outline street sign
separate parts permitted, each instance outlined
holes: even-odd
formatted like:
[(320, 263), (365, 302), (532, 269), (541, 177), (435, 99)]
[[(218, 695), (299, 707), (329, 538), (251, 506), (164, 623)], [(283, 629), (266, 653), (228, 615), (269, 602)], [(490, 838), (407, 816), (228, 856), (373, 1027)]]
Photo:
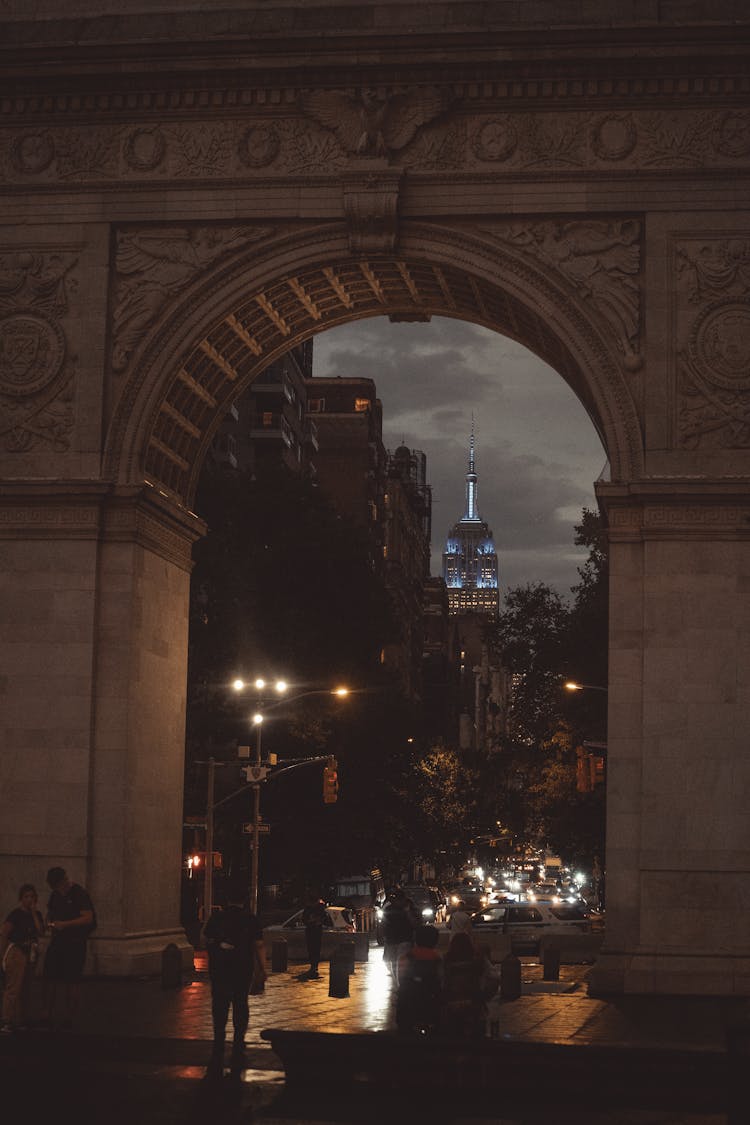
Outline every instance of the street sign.
[[(258, 828), (259, 834), (270, 834), (271, 826), (266, 823), (259, 823)], [(244, 823), (242, 827), (243, 833), (249, 834), (253, 834), (253, 824), (251, 823)]]
[(269, 771), (267, 767), (254, 765), (243, 767), (241, 772), (243, 773), (247, 782), (255, 783), (263, 781), (267, 776)]

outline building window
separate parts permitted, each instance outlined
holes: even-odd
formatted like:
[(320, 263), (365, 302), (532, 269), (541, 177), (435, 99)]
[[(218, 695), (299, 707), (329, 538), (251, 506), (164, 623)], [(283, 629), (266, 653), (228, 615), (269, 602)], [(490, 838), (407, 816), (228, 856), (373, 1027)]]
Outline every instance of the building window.
[(355, 412), (365, 412), (369, 410), (371, 405), (370, 400), (366, 398), (355, 398), (354, 403), (354, 408)]
[(325, 398), (312, 398), (308, 400), (307, 406), (310, 413), (325, 412)]
[(264, 412), (262, 416), (262, 423), (264, 428), (272, 428), (273, 424), (273, 412)]

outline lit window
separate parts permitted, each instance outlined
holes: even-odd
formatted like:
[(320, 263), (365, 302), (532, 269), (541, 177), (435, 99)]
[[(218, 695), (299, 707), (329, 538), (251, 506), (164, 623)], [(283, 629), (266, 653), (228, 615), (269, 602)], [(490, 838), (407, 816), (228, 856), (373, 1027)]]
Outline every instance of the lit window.
[(354, 408), (355, 412), (365, 412), (369, 410), (371, 404), (369, 399), (363, 398), (355, 398), (354, 404)]
[(273, 424), (273, 416), (272, 412), (264, 412), (262, 416), (263, 426), (265, 428), (271, 428)]

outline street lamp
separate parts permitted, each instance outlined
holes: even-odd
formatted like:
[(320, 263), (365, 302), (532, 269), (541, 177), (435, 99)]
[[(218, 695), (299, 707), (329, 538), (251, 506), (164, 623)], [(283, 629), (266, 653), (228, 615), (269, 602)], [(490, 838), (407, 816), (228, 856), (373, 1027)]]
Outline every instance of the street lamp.
[(607, 693), (609, 688), (603, 686), (580, 683), (576, 681), (567, 681), (564, 685), (565, 689), (570, 692), (577, 692), (583, 690), (597, 690)]
[[(263, 770), (261, 749), (262, 729), (264, 718), (263, 710), (259, 709), (252, 715), (252, 722), (257, 732), (254, 770), (253, 793), (252, 843), (250, 898), (250, 909), (257, 915), (259, 891), (259, 877), (260, 797), (260, 784), (265, 778), (267, 771)], [(339, 687), (333, 690), (325, 689), (317, 689), (303, 692), (291, 697), (286, 697), (265, 707), (265, 711), (272, 711), (283, 703), (288, 704), (304, 697), (315, 695), (334, 695), (341, 698), (350, 694), (347, 687)], [(272, 685), (277, 694), (284, 695), (288, 688), (287, 681), (279, 679)], [(266, 680), (258, 676), (251, 685), (261, 694), (267, 686)], [(232, 683), (233, 689), (240, 694), (248, 686), (244, 680), (238, 677)], [(259, 708), (263, 708), (263, 698), (259, 696)]]

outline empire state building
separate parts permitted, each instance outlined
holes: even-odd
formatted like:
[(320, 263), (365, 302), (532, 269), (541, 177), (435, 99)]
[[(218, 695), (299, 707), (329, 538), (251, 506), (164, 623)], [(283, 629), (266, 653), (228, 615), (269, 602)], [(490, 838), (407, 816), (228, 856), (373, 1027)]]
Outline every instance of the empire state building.
[(448, 592), (449, 612), (452, 616), (469, 613), (496, 615), (499, 609), (498, 562), (492, 531), (480, 517), (477, 508), (477, 476), (475, 468), (474, 436), (472, 427), (469, 461), (469, 469), (466, 475), (466, 507), (464, 515), (450, 530), (443, 555), (443, 576)]

